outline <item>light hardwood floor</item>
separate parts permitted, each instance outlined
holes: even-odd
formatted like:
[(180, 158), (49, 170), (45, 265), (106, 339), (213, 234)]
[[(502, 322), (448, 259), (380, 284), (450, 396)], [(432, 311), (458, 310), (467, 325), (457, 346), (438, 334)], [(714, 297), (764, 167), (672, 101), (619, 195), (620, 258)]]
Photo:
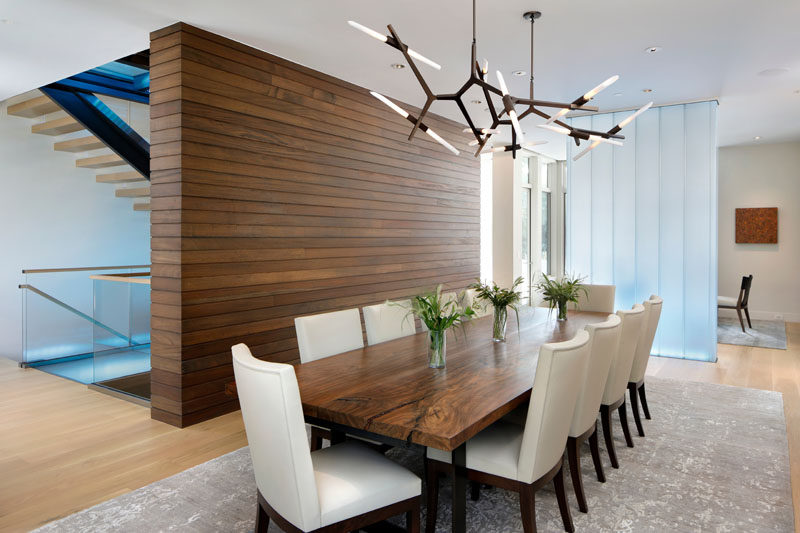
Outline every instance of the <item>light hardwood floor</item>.
[[(0, 525), (0, 531), (24, 531), (169, 476), (245, 445), (246, 441), (240, 414), (236, 412), (182, 430), (150, 420), (148, 409), (89, 390), (84, 386), (32, 369), (23, 370), (10, 360), (0, 359)], [(648, 375), (773, 390), (783, 393), (789, 441), (795, 510), (800, 508), (800, 324), (788, 324), (789, 347), (787, 351), (719, 345), (718, 363), (714, 364), (652, 357), (648, 370)], [(796, 513), (796, 531), (800, 533), (800, 516)], [(652, 406), (654, 419), (657, 424), (658, 406)]]

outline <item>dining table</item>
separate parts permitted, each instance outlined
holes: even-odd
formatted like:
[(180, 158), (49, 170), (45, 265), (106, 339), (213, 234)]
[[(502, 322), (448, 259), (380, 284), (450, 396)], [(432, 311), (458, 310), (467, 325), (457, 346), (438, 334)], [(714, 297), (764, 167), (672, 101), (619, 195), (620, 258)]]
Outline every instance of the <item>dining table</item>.
[(493, 316), (468, 320), (462, 328), (447, 331), (445, 368), (429, 368), (427, 355), (428, 335), (424, 332), (369, 346), (295, 366), (304, 415), (308, 423), (332, 429), (332, 444), (344, 440), (346, 435), (360, 437), (394, 446), (417, 448), (424, 454), (427, 446), (450, 452), (454, 473), (452, 479), (452, 532), (466, 532), (466, 441), (529, 399), (534, 381), (540, 347), (544, 344), (569, 340), (585, 325), (604, 321), (608, 314), (570, 310), (567, 320), (560, 321), (546, 308), (520, 306), (517, 321), (513, 312), (509, 312), (505, 341), (497, 342), (492, 339)]

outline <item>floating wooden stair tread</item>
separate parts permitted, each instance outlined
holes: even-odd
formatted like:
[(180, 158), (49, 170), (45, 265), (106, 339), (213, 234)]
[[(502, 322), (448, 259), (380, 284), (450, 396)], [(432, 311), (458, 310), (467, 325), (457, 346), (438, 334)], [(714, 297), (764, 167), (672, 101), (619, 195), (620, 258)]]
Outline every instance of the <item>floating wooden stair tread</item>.
[(150, 211), (151, 207), (150, 202), (140, 202), (138, 203), (134, 203), (133, 206), (134, 211)]
[(63, 117), (60, 118), (33, 125), (31, 128), (31, 133), (55, 136), (70, 133), (84, 129), (83, 126), (71, 117)]
[(143, 181), (147, 181), (145, 177), (138, 173), (137, 171), (132, 170), (130, 171), (126, 171), (103, 174), (98, 174), (95, 180), (99, 183), (129, 183)]
[(33, 118), (58, 111), (62, 109), (46, 95), (42, 95), (7, 107), (7, 114), (17, 116), (29, 118)]
[(116, 189), (115, 194), (118, 197), (130, 197), (134, 198), (141, 197), (148, 197), (150, 194), (150, 185), (145, 187), (127, 188), (120, 188)]
[(65, 152), (74, 152), (72, 153), (94, 150), (104, 148), (105, 144), (93, 135), (82, 137), (54, 143), (54, 150)]
[(76, 166), (80, 168), (92, 168), (96, 169), (127, 165), (127, 164), (122, 158), (115, 154), (108, 154), (105, 155), (83, 158), (76, 160)]

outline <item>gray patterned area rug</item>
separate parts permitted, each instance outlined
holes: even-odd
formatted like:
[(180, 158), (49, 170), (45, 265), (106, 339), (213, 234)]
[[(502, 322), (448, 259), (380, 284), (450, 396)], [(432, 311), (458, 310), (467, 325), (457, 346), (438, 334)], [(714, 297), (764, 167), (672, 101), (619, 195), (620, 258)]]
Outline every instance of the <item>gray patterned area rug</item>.
[[(645, 421), (646, 438), (635, 437), (635, 448), (626, 448), (615, 419), (616, 443), (621, 469), (611, 469), (604, 449), (607, 483), (597, 483), (588, 450), (583, 450), (584, 481), (590, 513), (579, 513), (573, 492), (568, 492), (576, 530), (593, 532), (738, 531), (793, 532), (793, 516), (786, 431), (781, 394), (775, 392), (700, 383), (648, 378), (648, 398), (654, 420)], [(146, 532), (165, 531), (207, 532), (247, 532), (253, 529), (256, 506), (254, 481), (248, 448), (244, 448), (42, 527), (38, 531)], [(495, 488), (482, 491), (479, 502), (468, 501), (468, 529), (472, 532), (522, 532), (517, 494)], [(536, 511), (539, 531), (563, 532), (553, 486), (537, 492)], [(449, 531), (450, 512), (448, 483), (442, 480), (437, 531)], [(420, 455), (397, 449), (387, 454), (420, 474), (423, 468)], [(271, 523), (270, 532), (279, 530)]]
[(717, 342), (724, 344), (735, 344), (739, 346), (754, 346), (758, 348), (776, 348), (780, 350), (786, 350), (786, 323), (782, 320), (752, 320), (753, 328), (749, 327), (745, 319), (745, 331), (742, 331), (742, 326), (737, 318), (722, 316), (717, 319)]

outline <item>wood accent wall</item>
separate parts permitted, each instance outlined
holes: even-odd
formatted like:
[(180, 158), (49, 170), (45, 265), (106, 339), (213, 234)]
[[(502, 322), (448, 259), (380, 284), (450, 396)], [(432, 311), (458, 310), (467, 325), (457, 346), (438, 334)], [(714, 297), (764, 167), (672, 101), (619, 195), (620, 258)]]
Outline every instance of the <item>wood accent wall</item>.
[[(359, 87), (217, 35), (180, 23), (151, 34), (151, 79), (152, 417), (179, 426), (186, 426), (239, 408), (230, 386), (233, 380), (230, 346), (241, 341), (249, 345), (256, 357), (281, 362), (299, 362), (293, 319), (298, 316), (367, 305), (414, 294), (443, 282), (447, 288), (462, 289), (479, 275), (479, 160), (473, 156), (460, 124), (433, 116), (426, 122), (463, 152), (457, 157), (420, 132), (412, 143), (407, 140), (411, 125)], [(382, 64), (386, 76), (401, 76)]]

